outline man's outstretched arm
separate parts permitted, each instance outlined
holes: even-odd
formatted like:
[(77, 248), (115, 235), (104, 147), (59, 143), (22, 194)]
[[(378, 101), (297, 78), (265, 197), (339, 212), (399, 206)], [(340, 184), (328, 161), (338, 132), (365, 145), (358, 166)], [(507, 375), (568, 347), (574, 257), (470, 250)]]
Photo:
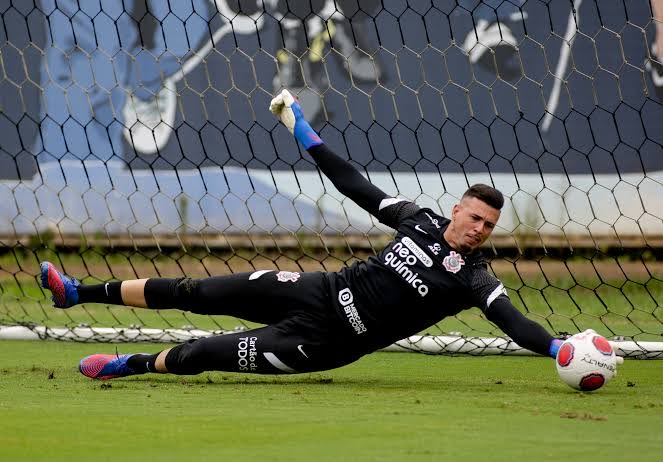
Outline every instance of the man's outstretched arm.
[(488, 319), (496, 324), (504, 333), (512, 339), (520, 346), (539, 354), (555, 358), (562, 341), (554, 338), (539, 324), (527, 318), (517, 309), (513, 305), (507, 296), (501, 296), (494, 300), (488, 309), (485, 313)]
[(307, 150), (320, 169), (330, 180), (338, 190), (341, 193), (355, 202), (361, 207), (376, 217), (379, 211), (381, 202), (389, 196), (386, 193), (374, 185), (363, 176), (350, 163), (331, 151), (325, 144), (321, 144), (312, 147)]
[(283, 91), (273, 99), (270, 105), (270, 111), (277, 115), (300, 143), (305, 147), (320, 169), (341, 193), (355, 202), (361, 207), (373, 215), (378, 217), (378, 212), (388, 204), (384, 200), (390, 198), (386, 193), (374, 185), (363, 176), (351, 164), (334, 153), (327, 147), (317, 133), (313, 130), (305, 119), (299, 104), (287, 90)]

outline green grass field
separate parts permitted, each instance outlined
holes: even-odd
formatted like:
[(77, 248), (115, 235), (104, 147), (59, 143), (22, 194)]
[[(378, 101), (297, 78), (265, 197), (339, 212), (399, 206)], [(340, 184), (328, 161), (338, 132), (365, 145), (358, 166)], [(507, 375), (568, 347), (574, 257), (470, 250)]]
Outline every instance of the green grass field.
[[(317, 374), (279, 377), (213, 373), (190, 377), (148, 375), (105, 382), (90, 381), (79, 374), (75, 367), (80, 357), (96, 352), (114, 352), (115, 346), (51, 342), (1, 341), (0, 346), (0, 461), (152, 460), (171, 461), (198, 460), (412, 460), (558, 460), (571, 458), (602, 461), (655, 460), (663, 451), (661, 429), (663, 410), (663, 367), (659, 361), (625, 361), (616, 379), (597, 392), (588, 395), (571, 390), (558, 379), (552, 360), (545, 358), (492, 357), (451, 357), (377, 352), (346, 368)], [(119, 345), (120, 352), (161, 350), (163, 345)]]

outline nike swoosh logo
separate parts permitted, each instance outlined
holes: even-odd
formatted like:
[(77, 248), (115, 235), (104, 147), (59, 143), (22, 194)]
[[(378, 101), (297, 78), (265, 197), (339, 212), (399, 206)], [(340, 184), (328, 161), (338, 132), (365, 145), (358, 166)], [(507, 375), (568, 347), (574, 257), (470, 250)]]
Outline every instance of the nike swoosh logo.
[(304, 352), (302, 344), (298, 344), (300, 345), (297, 345), (297, 349), (308, 359), (308, 355)]
[(254, 272), (249, 276), (249, 280), (254, 280), (259, 278), (263, 275), (267, 273), (274, 271), (272, 270), (260, 270)]
[(427, 232), (420, 227), (421, 226), (417, 224), (416, 226), (415, 224), (415, 229), (421, 232), (421, 233), (428, 234)]
[(109, 283), (105, 283), (105, 292), (107, 297), (109, 296), (108, 289)]

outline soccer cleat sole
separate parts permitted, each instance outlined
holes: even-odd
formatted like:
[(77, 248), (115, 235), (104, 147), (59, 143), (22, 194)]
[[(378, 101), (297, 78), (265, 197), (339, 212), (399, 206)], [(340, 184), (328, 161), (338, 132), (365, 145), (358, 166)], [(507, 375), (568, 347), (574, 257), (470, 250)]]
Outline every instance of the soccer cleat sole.
[(95, 354), (82, 359), (79, 364), (79, 371), (88, 378), (99, 380), (106, 380), (126, 376), (121, 374), (115, 374), (97, 375), (102, 372), (106, 365), (118, 357), (114, 355), (102, 354)]
[(66, 304), (66, 298), (65, 287), (61, 277), (53, 265), (49, 262), (44, 262), (42, 265), (42, 286), (51, 291), (56, 305), (62, 306)]

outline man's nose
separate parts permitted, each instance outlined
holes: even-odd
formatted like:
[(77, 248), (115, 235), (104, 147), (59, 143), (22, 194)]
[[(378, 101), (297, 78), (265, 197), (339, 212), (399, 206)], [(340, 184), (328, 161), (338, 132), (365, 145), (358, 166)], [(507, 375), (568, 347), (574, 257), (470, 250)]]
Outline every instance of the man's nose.
[(480, 222), (475, 225), (475, 233), (482, 235), (484, 235), (483, 234), (485, 230), (485, 224), (482, 222)]

